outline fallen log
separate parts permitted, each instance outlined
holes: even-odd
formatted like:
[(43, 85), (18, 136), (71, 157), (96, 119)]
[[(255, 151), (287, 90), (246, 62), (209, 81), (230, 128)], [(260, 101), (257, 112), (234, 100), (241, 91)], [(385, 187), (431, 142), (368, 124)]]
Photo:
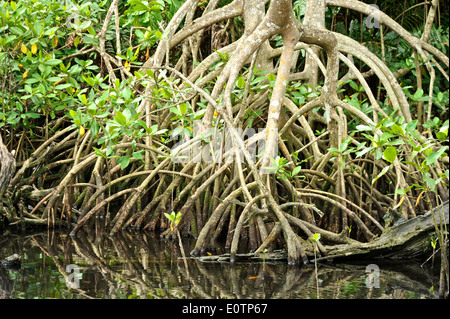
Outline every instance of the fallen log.
[(449, 221), (449, 203), (448, 201), (424, 214), (408, 220), (398, 223), (391, 227), (389, 227), (377, 238), (370, 242), (355, 244), (345, 244), (335, 245), (331, 247), (326, 246), (328, 255), (317, 259), (318, 261), (323, 259), (330, 258), (356, 257), (373, 258), (392, 258), (403, 259), (414, 258), (428, 253), (432, 250), (430, 236), (435, 230), (433, 214), (438, 225), (443, 221), (448, 225)]
[[(328, 255), (317, 258), (317, 261), (357, 258), (361, 259), (365, 258), (370, 259), (384, 258), (389, 259), (411, 259), (431, 253), (432, 249), (430, 236), (435, 230), (433, 214), (438, 225), (443, 220), (448, 226), (449, 216), (449, 203), (448, 201), (440, 206), (422, 215), (408, 220), (400, 221), (392, 226), (386, 228), (384, 232), (378, 237), (371, 241), (366, 243), (361, 243), (353, 241), (348, 244), (339, 244), (331, 246), (325, 245), (324, 246)], [(236, 254), (237, 261), (249, 260), (258, 261), (287, 261), (287, 256), (285, 251), (279, 250), (275, 252), (254, 254), (256, 253)], [(222, 255), (204, 256), (197, 258), (201, 261), (227, 262), (230, 261), (230, 254), (224, 254)], [(306, 247), (305, 251), (311, 262), (315, 262), (312, 247)]]

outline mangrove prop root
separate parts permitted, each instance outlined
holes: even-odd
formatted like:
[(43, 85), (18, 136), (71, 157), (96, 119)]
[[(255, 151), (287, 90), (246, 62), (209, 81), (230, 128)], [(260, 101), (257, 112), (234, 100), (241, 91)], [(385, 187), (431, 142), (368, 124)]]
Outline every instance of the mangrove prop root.
[[(112, 1), (99, 33), (99, 44), (85, 49), (79, 53), (98, 52), (112, 84), (117, 77), (129, 81), (136, 97), (141, 99), (136, 110), (140, 120), (150, 127), (155, 123), (159, 130), (173, 131), (181, 127), (194, 133), (189, 141), (180, 143), (177, 154), (171, 151), (176, 141), (147, 133), (132, 142), (129, 135), (114, 144), (116, 154), (111, 155), (106, 147), (94, 150), (99, 138), (106, 137), (101, 129), (95, 138), (88, 132), (82, 137), (67, 118), (58, 121), (59, 130), (42, 143), (21, 162), (18, 171), (14, 173), (14, 156), (8, 152), (0, 134), (0, 196), (6, 191), (19, 199), (25, 196), (20, 190), (27, 182), (50, 192), (33, 200), (32, 214), (40, 212), (34, 223), (56, 224), (76, 209), (81, 209), (71, 234), (75, 234), (104, 209), (112, 222), (111, 235), (117, 234), (123, 227), (166, 231), (171, 225), (165, 214), (173, 212), (183, 214), (176, 229), (178, 235), (194, 235), (196, 242), (191, 254), (197, 257), (223, 238), (234, 262), (244, 234), (248, 234), (251, 249), (261, 254), (265, 249), (284, 248), (290, 265), (307, 262), (310, 245), (307, 239), (317, 233), (328, 243), (355, 246), (372, 243), (388, 230), (381, 217), (387, 211), (398, 209), (405, 218), (416, 217), (416, 205), (438, 205), (435, 199), (421, 203), (422, 192), (412, 189), (401, 200), (397, 191), (406, 189), (417, 177), (416, 167), (394, 160), (391, 169), (374, 184), (371, 173), (383, 170), (389, 163), (378, 160), (369, 152), (362, 158), (355, 158), (354, 154), (331, 154), (330, 148), (339, 149), (347, 138), (360, 145), (356, 138), (347, 134), (347, 123), (354, 121), (374, 128), (379, 121), (378, 116), (387, 114), (380, 107), (362, 73), (356, 67), (349, 55), (354, 56), (367, 66), (383, 88), (394, 109), (410, 123), (413, 119), (406, 96), (397, 79), (386, 64), (361, 44), (344, 35), (325, 30), (323, 21), (312, 21), (312, 16), (321, 17), (327, 5), (349, 8), (370, 15), (372, 7), (361, 2), (340, 0), (308, 1), (306, 22), (302, 25), (293, 15), (292, 0), (272, 0), (267, 9), (264, 2), (253, 0), (236, 0), (218, 9), (219, 1), (210, 1), (206, 10), (197, 10), (197, 1), (185, 1), (166, 28), (153, 56), (143, 63), (136, 78), (108, 48), (106, 33), (113, 14), (118, 12), (118, 1)], [(428, 73), (435, 72), (426, 55), (431, 53), (438, 62), (448, 67), (448, 57), (422, 39), (416, 38), (387, 16), (381, 13), (381, 20), (411, 46), (417, 56), (423, 58)], [(343, 79), (356, 79), (362, 83), (374, 111), (371, 115), (340, 99), (337, 93)], [(233, 27), (233, 17), (243, 18), (243, 34), (231, 43), (214, 39), (224, 45), (207, 51), (202, 48), (208, 28), (226, 30), (214, 33), (218, 36)], [(286, 89), (290, 79), (301, 79), (317, 88), (320, 76), (325, 80), (316, 95), (298, 105)], [(173, 108), (189, 105), (189, 112), (203, 111), (198, 133), (188, 115), (174, 120)], [(260, 86), (252, 88), (252, 79), (260, 69), (274, 75), (274, 82), (263, 79)], [(295, 72), (301, 48), (306, 51), (305, 67), (301, 74)], [(230, 141), (231, 150), (211, 149), (211, 139), (222, 137), (222, 148)], [(278, 154), (286, 160), (286, 165), (266, 175)], [(263, 131), (252, 137), (243, 136), (238, 129), (247, 127), (257, 128)], [(429, 171), (436, 179), (445, 170), (440, 159)], [(447, 179), (436, 188), (438, 195), (448, 199)], [(263, 141), (264, 149), (254, 158), (248, 149)], [(117, 157), (123, 153), (130, 155), (129, 167), (123, 168)], [(279, 34), (284, 46), (274, 49), (268, 42)], [(317, 246), (323, 257), (331, 252), (327, 244), (318, 242)], [(119, 19), (116, 15), (116, 44), (120, 47)], [(340, 80), (337, 75), (344, 64), (349, 72)], [(131, 157), (130, 150), (143, 153), (142, 159)], [(170, 97), (158, 95), (158, 91), (171, 91)], [(174, 51), (180, 54), (180, 61), (172, 61)], [(176, 156), (190, 154), (185, 161)], [(241, 86), (241, 78), (247, 79), (245, 87)], [(215, 161), (204, 161), (204, 154)], [(325, 65), (321, 61), (321, 53), (327, 60)], [(0, 215), (5, 210), (0, 201)], [(15, 223), (21, 218), (13, 215)], [(280, 153), (271, 152), (279, 147)], [(189, 58), (195, 62), (188, 66)]]

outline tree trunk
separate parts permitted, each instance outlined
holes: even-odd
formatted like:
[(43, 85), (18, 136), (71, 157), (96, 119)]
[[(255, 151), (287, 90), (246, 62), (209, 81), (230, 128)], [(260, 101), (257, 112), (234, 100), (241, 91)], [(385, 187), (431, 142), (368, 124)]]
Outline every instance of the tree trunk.
[(4, 144), (0, 134), (0, 200), (4, 192), (8, 186), (13, 173), (14, 173), (16, 164), (14, 156), (14, 153), (10, 153)]

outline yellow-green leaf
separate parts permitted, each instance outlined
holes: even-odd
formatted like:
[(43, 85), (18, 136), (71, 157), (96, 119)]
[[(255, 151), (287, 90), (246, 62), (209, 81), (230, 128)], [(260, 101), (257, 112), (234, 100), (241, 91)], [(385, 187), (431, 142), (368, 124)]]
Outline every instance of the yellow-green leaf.
[(397, 152), (396, 148), (391, 146), (391, 147), (386, 148), (383, 153), (383, 156), (388, 162), (393, 163), (397, 156)]
[(37, 52), (37, 50), (38, 48), (36, 43), (34, 43), (31, 48), (31, 50), (32, 54), (36, 54)]
[(21, 46), (21, 52), (25, 54), (29, 51), (28, 50), (27, 47), (23, 44)]

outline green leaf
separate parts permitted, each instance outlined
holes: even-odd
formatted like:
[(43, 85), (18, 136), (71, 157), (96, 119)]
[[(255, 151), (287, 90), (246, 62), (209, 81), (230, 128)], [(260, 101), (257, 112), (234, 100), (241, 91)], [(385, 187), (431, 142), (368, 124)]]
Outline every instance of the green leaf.
[(426, 173), (427, 172), (431, 169), (429, 167), (426, 163), (426, 160), (423, 160), (421, 164), (421, 171)]
[(391, 147), (386, 148), (383, 153), (383, 157), (389, 162), (392, 163), (394, 162), (397, 156), (397, 150), (396, 148), (391, 146)]
[(95, 120), (94, 120), (91, 125), (90, 128), (91, 134), (93, 138), (96, 138), (99, 131), (99, 123)]
[(97, 112), (97, 109), (95, 103), (90, 103), (92, 104), (88, 106), (87, 112), (90, 116), (94, 117)]
[(127, 100), (129, 100), (131, 97), (132, 93), (129, 87), (125, 87), (122, 91), (122, 96)]
[(297, 168), (296, 166), (292, 172), (292, 176), (293, 176), (297, 175), (300, 171), (301, 170), (301, 166), (297, 166)]
[(171, 107), (169, 110), (173, 113), (174, 113), (180, 116), (183, 115), (180, 110), (176, 107)]
[(31, 94), (32, 92), (33, 91), (31, 86), (27, 85), (24, 86), (25, 91), (26, 91)]
[(121, 157), (121, 161), (120, 162), (121, 166), (121, 170), (125, 169), (129, 165), (130, 161), (130, 156), (128, 155)]
[(40, 115), (34, 112), (30, 111), (31, 112), (27, 112), (26, 115), (25, 113), (26, 117), (31, 118), (40, 118)]
[(371, 146), (369, 147), (368, 147), (359, 152), (356, 153), (356, 158), (360, 157), (367, 153), (368, 152), (372, 151), (375, 148)]
[(107, 156), (99, 149), (95, 147), (92, 148), (95, 150), (95, 154), (98, 156), (105, 158), (107, 158)]
[(418, 89), (415, 93), (413, 97), (414, 100), (417, 100), (421, 98), (424, 92), (422, 89)]
[(239, 77), (237, 81), (237, 86), (242, 89), (243, 88), (245, 87), (245, 79), (243, 77)]
[(410, 133), (413, 133), (416, 128), (418, 121), (416, 120), (409, 122), (406, 126), (405, 130)]
[(436, 136), (441, 142), (445, 141), (445, 140), (447, 137), (447, 133), (443, 132), (438, 132), (436, 135)]
[(388, 132), (384, 132), (380, 137), (380, 142), (383, 141), (383, 142), (390, 138), (395, 137), (397, 136), (393, 134)]
[(154, 72), (152, 70), (148, 69), (147, 71), (146, 69), (146, 75), (151, 78), (155, 78)]
[(399, 125), (397, 124), (393, 124), (391, 128), (392, 132), (393, 132), (402, 136), (404, 135), (404, 133), (403, 128)]
[(127, 119), (126, 118), (121, 111), (118, 111), (116, 114), (115, 119), (117, 122), (118, 123), (122, 125), (122, 126), (126, 124), (127, 123)]
[(360, 90), (359, 89), (358, 85), (353, 81), (350, 81), (349, 85), (356, 91)]
[(171, 212), (171, 214), (168, 214), (168, 213), (164, 213), (165, 217), (168, 218), (171, 222), (174, 223), (176, 220), (178, 215), (179, 216), (178, 218), (182, 216), (179, 216), (178, 214), (181, 214), (179, 213), (176, 215), (174, 211)]
[(397, 139), (396, 140), (390, 141), (384, 144), (387, 145), (393, 146), (396, 145), (403, 145), (405, 142), (403, 140)]
[(100, 114), (97, 114), (96, 117), (99, 118), (105, 118), (110, 115), (110, 112), (108, 111), (106, 111)]
[(343, 142), (339, 145), (339, 150), (340, 152), (344, 152), (347, 149), (349, 141), (347, 140)]
[(38, 88), (39, 92), (43, 94), (44, 95), (46, 95), (46, 91), (45, 87), (41, 82), (38, 86)]
[(34, 31), (35, 31), (37, 36), (40, 36), (42, 32), (43, 27), (42, 26), (39, 22), (40, 21), (36, 20), (33, 26)]
[(439, 151), (431, 153), (431, 154), (427, 156), (426, 160), (426, 164), (429, 165), (430, 165), (436, 162), (444, 152), (446, 148), (446, 146), (442, 146)]
[(62, 80), (62, 78), (60, 77), (50, 77), (49, 76), (48, 81), (53, 82), (58, 82)]
[(358, 131), (372, 131), (372, 128), (370, 126), (366, 125), (357, 125), (356, 128)]
[(338, 154), (340, 152), (339, 149), (335, 148), (329, 148), (328, 151), (334, 154)]
[(54, 66), (52, 65), (57, 65), (63, 62), (61, 61), (63, 60), (57, 59), (51, 59), (44, 62), (47, 65)]
[(181, 103), (179, 106), (180, 111), (183, 116), (187, 111), (188, 109), (188, 104), (186, 103)]
[(76, 29), (80, 29), (82, 30), (86, 29), (91, 25), (91, 21), (85, 21)]
[(86, 94), (81, 94), (78, 96), (81, 102), (85, 105), (87, 105), (87, 99), (85, 95)]
[(375, 179), (373, 179), (371, 184), (373, 185), (379, 178), (386, 174), (390, 167), (391, 166), (388, 166), (384, 167), (382, 171), (379, 173)]
[(89, 84), (90, 86), (94, 86), (94, 82), (95, 83), (93, 78), (89, 77), (82, 76), (85, 82)]
[(71, 87), (72, 85), (68, 83), (64, 84), (61, 84), (56, 86), (55, 89), (60, 90), (61, 90)]
[(143, 151), (137, 151), (132, 153), (132, 157), (138, 160), (142, 160), (143, 159), (142, 152)]
[[(22, 36), (24, 32), (23, 30), (17, 27), (11, 27), (10, 29), (12, 33), (13, 33), (19, 36)], [(0, 11), (1, 13), (1, 9)]]
[(268, 75), (268, 80), (271, 81), (275, 81), (276, 80), (276, 76), (272, 73)]
[(42, 34), (46, 36), (54, 35), (55, 31), (58, 30), (58, 27), (53, 27), (48, 29)]
[(424, 179), (426, 183), (428, 188), (433, 192), (435, 192), (436, 186), (442, 179), (442, 178), (435, 180), (433, 178), (429, 177)]
[(427, 146), (426, 148), (422, 149), (422, 150), (424, 154), (424, 155), (428, 157), (429, 156), (433, 153), (433, 148), (432, 150), (431, 145)]
[(90, 25), (87, 29), (87, 30), (89, 33), (91, 35), (95, 37), (96, 36), (96, 32), (95, 29), (91, 26)]
[(313, 236), (309, 237), (309, 239), (310, 241), (315, 243), (319, 241), (321, 237), (322, 236), (318, 233), (314, 233)]

